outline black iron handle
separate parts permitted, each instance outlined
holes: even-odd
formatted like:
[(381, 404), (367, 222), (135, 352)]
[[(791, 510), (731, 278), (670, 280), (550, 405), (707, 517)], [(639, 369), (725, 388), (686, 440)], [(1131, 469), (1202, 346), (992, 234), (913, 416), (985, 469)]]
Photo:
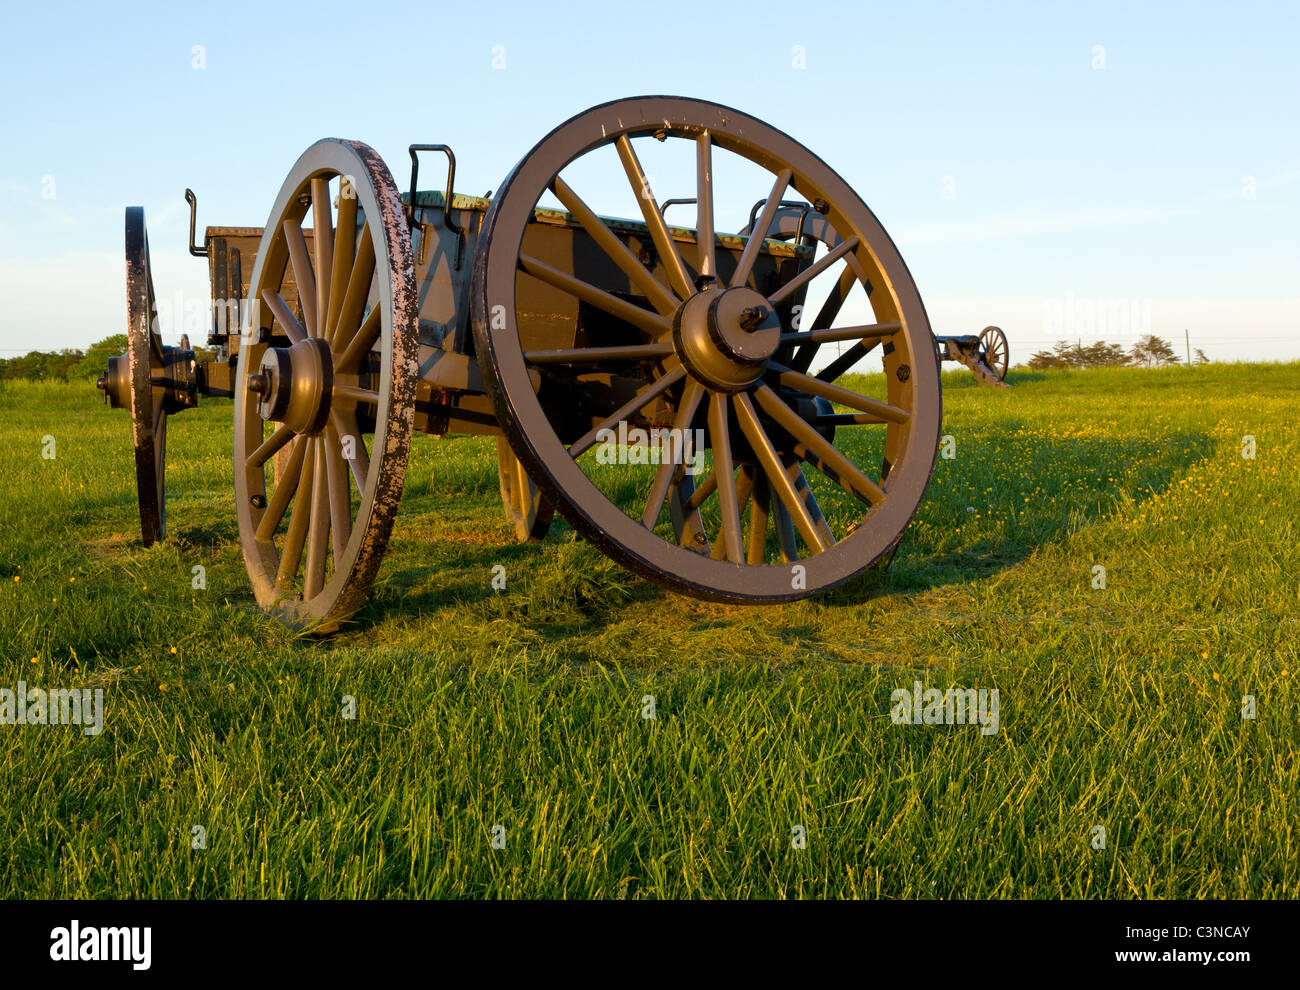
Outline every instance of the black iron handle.
[(660, 205), (660, 211), (661, 217), (666, 217), (666, 211), (671, 206), (693, 204), (697, 203), (697, 199), (693, 198), (675, 198), (667, 200)]
[(412, 166), (408, 210), (410, 218), (414, 220), (419, 161), (418, 163), (418, 153), (424, 151), (437, 151), (446, 154), (449, 163), (446, 192), (444, 200), (444, 222), (448, 229), (459, 235), (464, 231), (451, 217), (455, 170), (455, 158), (452, 149), (444, 144), (413, 144), (408, 147)]
[(189, 251), (191, 255), (199, 257), (208, 257), (208, 250), (206, 245), (201, 249), (195, 244), (197, 200), (191, 189), (187, 188), (185, 192), (185, 197), (190, 209), (189, 234)]

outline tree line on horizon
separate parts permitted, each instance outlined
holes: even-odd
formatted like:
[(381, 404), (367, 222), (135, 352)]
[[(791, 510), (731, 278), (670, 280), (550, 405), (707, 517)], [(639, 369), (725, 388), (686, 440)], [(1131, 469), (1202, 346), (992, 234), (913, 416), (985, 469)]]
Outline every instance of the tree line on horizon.
[[(127, 342), (126, 334), (116, 334), (96, 342), (86, 350), (68, 349), (46, 352), (34, 350), (20, 357), (0, 358), (0, 380), (57, 381), (67, 382), (93, 380), (105, 372), (109, 357), (126, 352)], [(1148, 334), (1142, 337), (1127, 352), (1122, 345), (1101, 341), (1085, 346), (1080, 342), (1058, 341), (1052, 349), (1034, 353), (1026, 364), (1031, 369), (1115, 367), (1120, 366), (1158, 367), (1178, 364), (1182, 361), (1169, 342), (1157, 336)], [(1192, 363), (1196, 365), (1210, 363), (1203, 350), (1197, 348)]]
[[(1032, 369), (1117, 367), (1121, 366), (1158, 367), (1177, 365), (1183, 361), (1169, 342), (1153, 334), (1142, 336), (1128, 351), (1121, 345), (1098, 341), (1084, 347), (1081, 342), (1058, 341), (1052, 349), (1033, 353), (1026, 365)], [(1192, 361), (1193, 365), (1208, 364), (1209, 360), (1204, 351), (1198, 348)]]

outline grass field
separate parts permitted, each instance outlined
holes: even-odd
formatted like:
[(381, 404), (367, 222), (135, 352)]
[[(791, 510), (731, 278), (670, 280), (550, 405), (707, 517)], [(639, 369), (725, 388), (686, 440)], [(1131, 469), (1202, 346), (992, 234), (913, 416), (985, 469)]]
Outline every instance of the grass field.
[[(232, 504), (229, 402), (209, 402), (169, 426), (169, 540), (146, 551), (139, 544), (127, 414), (100, 405), (91, 386), (3, 384), (0, 410), (0, 686), (103, 688), (105, 731), (90, 737), (74, 726), (0, 725), (0, 895), (32, 897), (1293, 897), (1300, 896), (1300, 538), (1295, 521), (1300, 501), (1300, 364), (1048, 373), (1012, 372), (1013, 391), (978, 389), (966, 370), (945, 374), (944, 432), (956, 438), (956, 458), (939, 461), (929, 493), (894, 562), (819, 600), (759, 609), (706, 604), (668, 594), (623, 572), (558, 524), (544, 545), (516, 545), (501, 514), (491, 440), (416, 440), (394, 539), (369, 603), (349, 630), (323, 642), (297, 636), (256, 608), (245, 576)], [(892, 724), (890, 693), (913, 684), (999, 689), (1000, 728)], [(507, 589), (492, 591), (492, 565), (507, 567)], [(192, 588), (194, 565), (206, 567), (207, 589)], [(356, 718), (343, 719), (342, 696), (356, 698)], [(643, 696), (655, 697), (656, 719), (642, 718)], [(55, 459), (41, 458), (45, 436), (55, 437)], [(1106, 588), (1094, 588), (1094, 565), (1106, 567)]]

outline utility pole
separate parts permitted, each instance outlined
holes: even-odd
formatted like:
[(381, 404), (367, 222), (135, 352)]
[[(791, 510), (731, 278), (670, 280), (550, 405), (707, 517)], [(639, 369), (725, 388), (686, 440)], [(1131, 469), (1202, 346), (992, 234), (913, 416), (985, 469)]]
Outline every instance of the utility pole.
[(1187, 363), (1188, 367), (1192, 366), (1189, 331), (1186, 327), (1185, 329), (1185, 339), (1187, 351)]

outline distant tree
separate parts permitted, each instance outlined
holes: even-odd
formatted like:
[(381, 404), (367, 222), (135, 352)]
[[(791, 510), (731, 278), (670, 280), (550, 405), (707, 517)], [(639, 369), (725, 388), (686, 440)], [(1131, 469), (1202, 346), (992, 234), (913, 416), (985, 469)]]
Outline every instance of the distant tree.
[(1067, 366), (1064, 360), (1052, 351), (1040, 351), (1033, 354), (1027, 362), (1029, 368), (1038, 370), (1056, 368), (1063, 368)]
[(1080, 359), (1082, 367), (1109, 367), (1126, 365), (1131, 360), (1121, 344), (1108, 344), (1103, 341), (1098, 341), (1088, 347), (1080, 349)]
[(1198, 348), (1195, 351), (1195, 357), (1193, 363), (1198, 365), (1210, 363), (1210, 359), (1207, 357), (1202, 349)]
[(1141, 337), (1131, 350), (1131, 357), (1132, 363), (1150, 368), (1175, 364), (1181, 360), (1168, 341), (1151, 334)]
[(1077, 346), (1067, 341), (1058, 341), (1050, 351), (1041, 351), (1032, 355), (1028, 363), (1029, 368), (1040, 369), (1077, 367)]
[(1129, 363), (1129, 358), (1121, 345), (1098, 341), (1085, 347), (1076, 342), (1058, 341), (1050, 351), (1041, 351), (1032, 355), (1028, 362), (1028, 367), (1036, 369), (1059, 368), (1080, 368), (1103, 367), (1123, 365)]
[(0, 360), (0, 378), (11, 379), (23, 379), (31, 381), (61, 380), (66, 382), (69, 369), (84, 356), (80, 350), (64, 349), (56, 352), (31, 351), (21, 357)]
[(126, 334), (114, 334), (91, 345), (82, 358), (68, 370), (69, 380), (93, 380), (106, 371), (109, 357), (124, 353), (128, 347)]

